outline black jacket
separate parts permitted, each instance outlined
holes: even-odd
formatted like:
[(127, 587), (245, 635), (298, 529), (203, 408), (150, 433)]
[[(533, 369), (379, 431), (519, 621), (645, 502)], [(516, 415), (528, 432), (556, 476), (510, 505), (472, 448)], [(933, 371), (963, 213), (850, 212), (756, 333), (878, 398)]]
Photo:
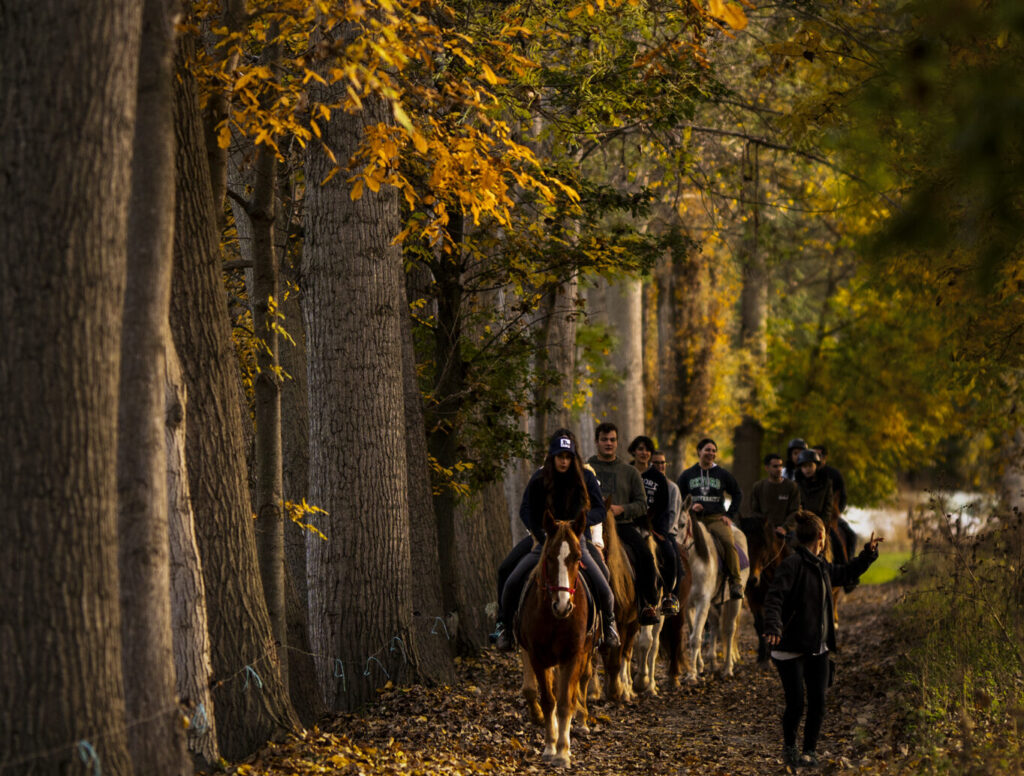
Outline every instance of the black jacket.
[(832, 616), (833, 599), (832, 588), (856, 581), (878, 557), (878, 552), (866, 548), (850, 564), (831, 564), (813, 554), (803, 546), (797, 552), (784, 559), (776, 570), (765, 599), (763, 612), (766, 634), (780, 635), (781, 639), (775, 650), (808, 654), (819, 654), (823, 643), (831, 650), (835, 649), (835, 631)]
[[(732, 520), (736, 520), (742, 498), (741, 490), (734, 476), (722, 467), (716, 464), (706, 471), (702, 469), (698, 463), (683, 471), (677, 480), (677, 484), (683, 497), (690, 495), (696, 503), (702, 504), (703, 508), (702, 517), (724, 514)], [(727, 493), (732, 501), (727, 511), (724, 505), (724, 497)]]
[(831, 518), (833, 506), (833, 493), (831, 481), (825, 472), (819, 469), (809, 478), (805, 476), (801, 470), (797, 470), (795, 479), (800, 491), (800, 499), (802, 508), (813, 512), (820, 517), (827, 526)]
[[(523, 495), (519, 513), (520, 519), (537, 541), (543, 542), (545, 537), (543, 523), (544, 513), (547, 507), (547, 493), (544, 486), (543, 469), (539, 469), (533, 474)], [(554, 519), (562, 521), (573, 521), (583, 507), (582, 495), (576, 488), (577, 481), (571, 470), (564, 474), (555, 473), (554, 483), (555, 491), (552, 495)], [(584, 468), (584, 477), (590, 502), (590, 508), (587, 514), (588, 537), (590, 526), (604, 522), (605, 516), (605, 507), (602, 499), (599, 482), (594, 474)]]

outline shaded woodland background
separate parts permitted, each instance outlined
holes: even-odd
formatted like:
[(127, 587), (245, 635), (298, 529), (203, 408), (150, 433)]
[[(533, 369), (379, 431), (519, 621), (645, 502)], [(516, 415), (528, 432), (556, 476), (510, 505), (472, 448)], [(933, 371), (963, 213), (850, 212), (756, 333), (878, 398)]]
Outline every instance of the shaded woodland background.
[(329, 711), (360, 709), (383, 684), (450, 679), (454, 657), (483, 647), (497, 566), (519, 526), (512, 515), (548, 432), (562, 424), (577, 429), (586, 452), (596, 420), (614, 419), (624, 440), (646, 432), (668, 451), (672, 475), (691, 462), (694, 441), (714, 435), (744, 488), (759, 476), (761, 456), (795, 436), (829, 444), (855, 504), (881, 503), (905, 480), (995, 491), (1010, 505), (1021, 496), (1021, 120), (1024, 11), (1007, 1), (854, 2), (835, 4), (611, 0), (577, 3), (353, 0), (344, 3), (83, 1), (6, 4), (0, 15), (0, 208), (0, 318), (5, 336), (0, 353), (0, 505), (5, 513), (0, 605), (0, 766), (15, 773), (72, 772), (99, 762), (108, 773), (191, 773), (194, 760), (238, 759)]

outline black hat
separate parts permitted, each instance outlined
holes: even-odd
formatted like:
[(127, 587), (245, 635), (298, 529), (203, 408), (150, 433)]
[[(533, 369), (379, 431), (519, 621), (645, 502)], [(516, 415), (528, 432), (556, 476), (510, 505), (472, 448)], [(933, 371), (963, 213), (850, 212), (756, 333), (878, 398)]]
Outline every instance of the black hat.
[(804, 449), (800, 454), (796, 462), (799, 467), (806, 463), (811, 463), (820, 464), (820, 456), (816, 451), (808, 449)]
[(552, 438), (549, 448), (549, 456), (553, 456), (564, 453), (576, 454), (576, 448), (572, 439), (568, 436), (563, 435)]
[(789, 441), (787, 450), (800, 449), (807, 449), (808, 446), (805, 440), (801, 438), (795, 438)]

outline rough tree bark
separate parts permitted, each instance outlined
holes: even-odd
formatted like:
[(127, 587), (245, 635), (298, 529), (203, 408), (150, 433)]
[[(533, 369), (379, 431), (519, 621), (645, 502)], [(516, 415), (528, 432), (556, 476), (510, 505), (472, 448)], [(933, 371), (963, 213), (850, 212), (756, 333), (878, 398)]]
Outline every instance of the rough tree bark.
[[(325, 522), (326, 542), (310, 542), (308, 560), (311, 642), (326, 703), (332, 709), (353, 709), (375, 697), (375, 689), (390, 679), (401, 682), (407, 674), (407, 663), (416, 660), (411, 628), (411, 578), (400, 316), (406, 311), (401, 252), (390, 243), (399, 226), (397, 192), (384, 188), (352, 201), (344, 173), (319, 186), (333, 165), (321, 148), (311, 145), (307, 160), (306, 227), (303, 263), (304, 303), (310, 401), (310, 493), (312, 501), (329, 512)], [(388, 106), (376, 98), (364, 99), (362, 112), (351, 116), (338, 111), (323, 135), (340, 160), (349, 159), (363, 139), (363, 127), (388, 120)], [(329, 87), (325, 102), (344, 99), (344, 87)]]
[(759, 173), (758, 146), (747, 143), (743, 168), (747, 191), (744, 199), (752, 204), (743, 245), (741, 264), (743, 281), (740, 302), (740, 315), (739, 346), (744, 356), (739, 377), (736, 398), (741, 408), (742, 420), (733, 433), (734, 462), (732, 472), (737, 479), (743, 495), (742, 514), (748, 514), (754, 482), (761, 478), (761, 451), (765, 431), (759, 419), (759, 387), (767, 362), (767, 346), (766, 335), (768, 292), (768, 276), (764, 252), (759, 249), (760, 210), (759, 205)]
[(173, 240), (174, 194), (173, 59), (177, 5), (166, 0), (144, 0), (131, 201), (128, 223), (128, 266), (124, 305), (118, 425), (118, 519), (120, 591), (127, 719), (139, 721), (129, 728), (129, 748), (136, 773), (184, 774), (193, 772), (186, 748), (186, 738), (176, 706), (172, 630), (167, 487), (167, 460), (164, 433), (166, 362), (170, 336), (168, 319)]
[(695, 454), (686, 443), (696, 441), (692, 436), (703, 431), (706, 423), (711, 389), (710, 363), (713, 350), (714, 331), (710, 306), (715, 282), (711, 269), (695, 249), (684, 254), (668, 255), (659, 261), (656, 270), (658, 286), (658, 336), (662, 355), (659, 367), (659, 390), (653, 416), (655, 420), (654, 432), (663, 448), (670, 452), (677, 471), (686, 467)]
[(0, 553), (0, 765), (6, 773), (82, 773), (83, 758), (109, 773), (132, 774), (126, 736), (117, 563), (117, 408), (126, 259), (126, 236), (142, 3), (125, 0), (61, 2), (13, 0), (0, 11), (0, 96), (0, 243), (6, 256), (0, 263), (0, 328), (5, 333), (0, 355), (0, 419), (5, 449), (0, 458), (0, 511), (5, 517)]
[[(643, 397), (642, 285), (640, 280), (627, 279), (611, 284), (601, 280), (590, 297), (594, 303), (592, 311), (596, 321), (606, 324), (619, 342), (610, 357), (613, 367), (622, 377), (622, 383), (602, 387), (595, 391), (593, 405), (597, 421), (609, 420), (616, 424), (620, 441), (619, 456), (627, 460), (626, 447), (635, 435), (649, 433), (645, 428)], [(588, 434), (593, 438), (593, 429), (587, 429)]]
[(411, 316), (407, 305), (402, 312), (400, 321), (402, 340), (403, 376), (403, 390), (405, 421), (411, 567), (417, 570), (417, 584), (413, 586), (412, 598), (414, 630), (419, 648), (419, 678), (425, 682), (451, 683), (454, 674), (453, 647), (449, 626), (446, 621), (441, 586), (437, 527), (427, 455), (427, 444), (421, 393), (416, 374), (416, 357), (413, 340)]
[(187, 436), (188, 473), (206, 585), (220, 747), (225, 757), (237, 759), (299, 725), (279, 674), (275, 643), (266, 609), (259, 572), (245, 462), (241, 412), (217, 237), (215, 210), (193, 77), (178, 63), (175, 96), (177, 143), (177, 200), (171, 321), (189, 398), (190, 427), (196, 432)]
[(179, 361), (172, 342), (167, 342), (165, 437), (167, 452), (167, 485), (170, 556), (173, 645), (177, 695), (191, 715), (187, 733), (189, 749), (207, 766), (219, 763), (220, 753), (216, 738), (215, 710), (210, 687), (212, 672), (205, 590), (189, 491), (186, 460), (187, 398)]

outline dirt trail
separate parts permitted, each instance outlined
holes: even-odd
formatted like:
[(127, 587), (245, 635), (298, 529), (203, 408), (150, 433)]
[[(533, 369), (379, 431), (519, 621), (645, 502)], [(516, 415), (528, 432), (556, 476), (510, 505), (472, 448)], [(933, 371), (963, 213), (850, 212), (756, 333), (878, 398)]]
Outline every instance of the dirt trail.
[[(745, 610), (741, 628), (742, 660), (733, 679), (710, 677), (698, 686), (670, 689), (667, 684), (665, 659), (659, 662), (660, 697), (643, 697), (631, 705), (591, 704), (591, 711), (600, 721), (588, 737), (574, 735), (572, 772), (592, 774), (758, 774), (787, 772), (781, 761), (781, 687), (772, 666), (755, 664), (756, 648), (749, 612)], [(541, 773), (551, 770), (540, 761), (541, 730), (525, 721), (525, 706), (518, 692), (520, 677), (517, 657), (492, 652), (460, 664), (458, 684), (448, 689), (411, 688), (385, 692), (379, 705), (363, 716), (347, 715), (334, 719), (324, 728), (358, 746), (371, 746), (384, 757), (382, 773)], [(900, 685), (896, 671), (897, 652), (887, 622), (900, 588), (889, 585), (858, 588), (842, 605), (841, 644), (836, 686), (830, 691), (820, 750), (823, 772), (888, 773), (891, 757), (898, 756), (891, 732), (892, 706)]]

